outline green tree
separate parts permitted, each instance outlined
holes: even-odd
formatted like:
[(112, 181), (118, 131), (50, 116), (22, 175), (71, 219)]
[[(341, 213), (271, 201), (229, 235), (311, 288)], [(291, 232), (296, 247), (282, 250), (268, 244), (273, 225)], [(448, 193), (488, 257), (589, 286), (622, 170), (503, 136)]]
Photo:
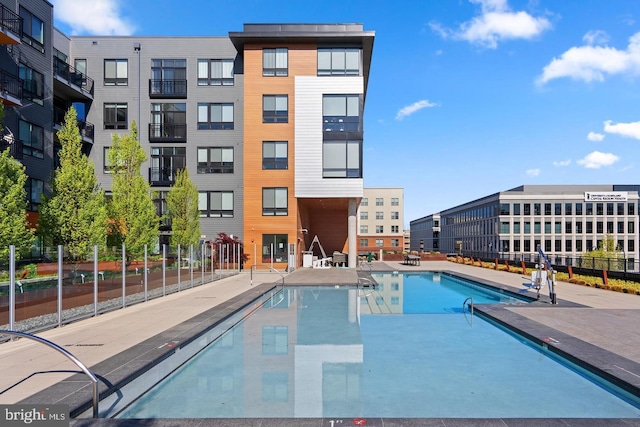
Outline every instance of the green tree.
[(136, 123), (132, 121), (130, 133), (123, 136), (113, 135), (111, 148), (108, 153), (108, 161), (113, 167), (112, 199), (110, 205), (111, 231), (117, 243), (125, 244), (129, 259), (140, 257), (144, 252), (145, 244), (149, 247), (156, 244), (159, 236), (159, 221), (153, 201), (151, 197), (149, 184), (140, 172), (141, 165), (146, 161), (147, 157), (138, 140)]
[(9, 261), (9, 245), (16, 245), (16, 258), (20, 258), (22, 253), (26, 253), (31, 249), (34, 238), (33, 231), (29, 226), (26, 214), (27, 203), (26, 198), (25, 184), (27, 179), (24, 166), (9, 154), (9, 147), (0, 154), (0, 262), (5, 263)]
[(66, 112), (64, 126), (56, 133), (62, 147), (59, 153), (60, 166), (56, 169), (51, 185), (51, 196), (44, 197), (40, 210), (39, 231), (48, 244), (62, 244), (69, 252), (74, 260), (85, 259), (91, 254), (94, 245), (105, 246), (106, 239), (107, 212), (104, 195), (97, 182), (94, 165), (82, 151), (82, 142), (77, 122), (77, 113), (73, 107)]
[(191, 180), (187, 169), (182, 169), (177, 172), (175, 182), (167, 196), (168, 214), (172, 224), (171, 246), (176, 247), (179, 245), (184, 248), (197, 244), (201, 234), (198, 201), (199, 196), (197, 187)]
[(606, 270), (624, 270), (624, 266), (625, 262), (624, 258), (624, 254), (616, 245), (613, 236), (607, 234), (599, 244), (597, 249), (585, 252), (582, 264), (582, 267)]

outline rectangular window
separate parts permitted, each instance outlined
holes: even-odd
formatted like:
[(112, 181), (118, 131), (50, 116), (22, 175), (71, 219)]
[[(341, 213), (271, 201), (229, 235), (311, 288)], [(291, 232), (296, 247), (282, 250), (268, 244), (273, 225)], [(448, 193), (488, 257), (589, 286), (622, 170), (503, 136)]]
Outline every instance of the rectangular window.
[(376, 214), (376, 220), (382, 220), (384, 219), (384, 215), (383, 212), (377, 211)]
[(549, 239), (545, 239), (544, 251), (547, 252), (551, 252), (551, 240)]
[(553, 250), (556, 252), (561, 252), (562, 250), (562, 242), (560, 239), (556, 239), (555, 241), (554, 239), (554, 246)]
[(151, 147), (151, 154), (150, 181), (151, 185), (166, 186), (172, 185), (175, 181), (178, 170), (186, 168), (186, 147)]
[(540, 234), (541, 232), (541, 222), (537, 221), (535, 221), (534, 224), (534, 233), (536, 234)]
[(366, 211), (361, 211), (360, 214), (360, 219), (363, 220), (368, 220), (368, 212)]
[(513, 244), (513, 248), (514, 252), (521, 252), (521, 244), (520, 240), (514, 240)]
[(360, 225), (360, 232), (361, 234), (365, 234), (368, 233), (368, 225)]
[(500, 233), (502, 234), (506, 234), (510, 233), (510, 223), (507, 221), (504, 221), (500, 222)]
[(621, 216), (624, 215), (624, 203), (617, 203), (617, 215)]
[(635, 250), (635, 242), (633, 239), (629, 239), (627, 243), (628, 248), (627, 249), (628, 252), (634, 252)]
[(617, 233), (621, 233), (620, 234), (624, 233), (624, 222), (622, 221), (618, 221), (617, 224)]
[(547, 216), (551, 215), (551, 203), (545, 203), (544, 206), (544, 211)]
[(32, 178), (27, 178), (25, 185), (25, 189), (27, 201), (27, 210), (33, 212), (38, 211), (41, 203), (41, 197), (44, 191), (44, 181)]
[(44, 22), (20, 5), (19, 14), (23, 21), (22, 32), (22, 41), (43, 53), (45, 52), (44, 46), (45, 42), (44, 37), (45, 32), (44, 29)]
[(187, 94), (186, 59), (151, 59), (151, 75), (149, 91), (150, 97), (184, 98)]
[(577, 221), (575, 225), (576, 225), (575, 230), (576, 234), (579, 234), (583, 232), (583, 223), (581, 221)]
[(128, 103), (104, 103), (104, 129), (128, 129)]
[(628, 234), (632, 234), (635, 233), (635, 225), (634, 221), (628, 221), (627, 228), (627, 232)]
[(201, 174), (206, 173), (234, 173), (234, 151), (233, 147), (199, 147), (197, 152), (198, 157), (197, 168), (197, 173)]
[(19, 119), (19, 137), (22, 147), (22, 154), (40, 159), (44, 159), (44, 129), (41, 127)]
[(607, 203), (606, 208), (607, 215), (613, 215), (614, 213), (614, 203)]
[(593, 232), (593, 222), (591, 221), (587, 221), (586, 224), (586, 233), (588, 234), (592, 234)]
[(336, 75), (346, 75), (357, 76), (361, 75), (361, 49), (357, 48), (318, 48), (318, 68), (317, 72), (319, 76)]
[(520, 234), (521, 232), (521, 224), (518, 220), (517, 222), (514, 222), (513, 227), (513, 233), (516, 234)]
[(234, 59), (198, 59), (198, 86), (205, 86), (209, 85), (213, 86), (230, 86), (234, 85)]
[(576, 252), (582, 252), (583, 250), (583, 241), (581, 240), (576, 240)]
[(368, 245), (368, 239), (361, 238), (359, 241), (359, 246), (362, 247), (367, 247)]
[(555, 221), (554, 226), (554, 232), (557, 234), (561, 234), (562, 232), (561, 222), (559, 221)]
[(587, 239), (586, 242), (586, 249), (587, 251), (591, 251), (596, 249), (593, 245), (593, 240), (591, 239)]
[(360, 106), (360, 95), (323, 95), (323, 131), (328, 132), (361, 131)]
[(531, 241), (529, 240), (524, 240), (524, 252), (531, 252)]
[(104, 86), (124, 86), (128, 85), (128, 59), (104, 59)]
[(394, 233), (399, 233), (399, 226), (397, 225), (392, 225), (391, 228), (391, 232)]
[(376, 225), (376, 232), (377, 234), (381, 234), (384, 233), (384, 226), (380, 225)]
[(262, 237), (262, 248), (263, 262), (287, 262), (288, 258), (288, 238), (287, 234), (264, 234)]
[(510, 250), (509, 240), (500, 240), (500, 251), (505, 252), (509, 252)]
[(395, 211), (392, 211), (391, 214), (391, 219), (394, 220), (398, 220), (399, 218), (399, 212)]
[(288, 95), (263, 95), (263, 123), (288, 123)]
[(382, 198), (376, 198), (376, 206), (384, 206), (384, 199)]
[(551, 222), (549, 221), (545, 221), (544, 226), (544, 230), (545, 234), (550, 234), (551, 232)]
[(570, 216), (568, 215), (572, 215), (572, 203), (565, 203), (565, 215)]
[(524, 206), (524, 215), (527, 216), (531, 215), (531, 207), (529, 203), (525, 203)]
[(614, 231), (614, 225), (613, 221), (607, 221), (607, 226), (606, 224), (607, 229), (606, 233), (613, 233)]
[(525, 221), (524, 224), (524, 233), (526, 234), (530, 234), (531, 232), (531, 225), (530, 221)]
[(167, 231), (171, 229), (171, 219), (168, 215), (169, 211), (168, 210), (167, 198), (169, 191), (154, 191), (152, 194), (154, 204), (156, 209), (156, 213), (161, 220), (160, 230)]
[(265, 170), (277, 169), (282, 170), (288, 169), (288, 141), (263, 141), (263, 145), (262, 168)]
[(582, 203), (576, 203), (575, 208), (575, 214), (578, 215), (583, 215)]
[(513, 206), (513, 215), (517, 216), (521, 215), (520, 207), (520, 203), (514, 203)]
[(203, 130), (234, 130), (234, 103), (198, 103), (198, 129)]
[(571, 234), (572, 232), (572, 222), (570, 221), (565, 221), (565, 234)]
[(572, 250), (572, 240), (568, 239), (566, 240), (565, 241), (565, 252), (571, 252)]
[(151, 103), (151, 121), (149, 125), (149, 139), (152, 141), (164, 141), (168, 142), (175, 141), (186, 141), (186, 103)]
[(263, 216), (284, 216), (288, 215), (288, 188), (263, 188), (263, 207), (262, 212)]
[(115, 169), (114, 167), (109, 160), (109, 152), (111, 147), (103, 147), (103, 172), (106, 173), (114, 173)]
[(25, 100), (31, 101), (41, 106), (43, 105), (44, 93), (44, 76), (39, 72), (21, 63), (19, 65), (19, 77), (22, 81), (22, 98)]
[(541, 215), (541, 204), (539, 203), (534, 203), (534, 215)]
[(391, 198), (391, 206), (399, 206), (399, 198)]
[(554, 214), (557, 215), (562, 215), (562, 204), (560, 203), (555, 203), (554, 206)]
[(596, 215), (603, 215), (604, 213), (604, 208), (603, 203), (597, 203), (596, 206)]
[(383, 247), (384, 245), (384, 240), (382, 239), (375, 239), (375, 246), (378, 247)]
[(635, 204), (633, 203), (628, 203), (628, 210), (627, 214), (630, 216), (635, 215)]
[(391, 246), (394, 247), (399, 247), (399, 239), (395, 238), (392, 238), (391, 241)]
[(288, 76), (288, 48), (263, 48), (263, 76)]
[(508, 203), (501, 203), (500, 206), (500, 215), (510, 215), (510, 204)]
[(362, 160), (361, 151), (362, 141), (353, 141), (325, 140), (323, 143), (323, 178), (362, 178)]
[(588, 215), (593, 215), (593, 203), (586, 203), (586, 207), (585, 214)]
[(224, 218), (232, 218), (234, 215), (234, 195), (233, 191), (211, 191), (207, 192), (199, 192), (199, 203), (200, 215), (201, 217)]

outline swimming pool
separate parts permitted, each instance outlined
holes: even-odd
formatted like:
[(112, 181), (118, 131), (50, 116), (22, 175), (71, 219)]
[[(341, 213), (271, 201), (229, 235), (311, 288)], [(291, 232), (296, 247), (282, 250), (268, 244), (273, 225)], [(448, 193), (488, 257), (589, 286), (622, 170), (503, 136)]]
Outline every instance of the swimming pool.
[[(509, 296), (487, 292), (482, 286), (440, 274), (406, 275), (389, 273), (375, 277), (380, 285), (376, 290), (344, 287), (289, 287), (264, 302), (261, 308), (250, 307), (211, 333), (211, 337), (222, 336), (193, 358), (184, 356), (186, 363), (135, 402), (120, 412), (117, 418), (177, 418), (352, 417), (419, 418), (551, 418), (576, 417), (585, 418), (640, 417), (640, 407), (605, 390), (590, 378), (570, 370), (523, 340), (479, 318), (472, 322), (461, 314), (463, 301), (474, 292), (475, 303), (519, 303)], [(166, 373), (155, 373), (158, 380), (164, 377)]]

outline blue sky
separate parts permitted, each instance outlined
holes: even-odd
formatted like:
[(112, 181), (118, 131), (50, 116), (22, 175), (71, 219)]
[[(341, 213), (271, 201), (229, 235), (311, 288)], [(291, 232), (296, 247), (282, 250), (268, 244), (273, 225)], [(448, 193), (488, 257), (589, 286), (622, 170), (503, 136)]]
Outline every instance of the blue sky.
[(207, 0), (170, 1), (166, 0), (53, 0), (57, 28), (68, 34), (133, 35), (201, 35), (224, 36), (230, 31), (242, 31), (244, 23), (292, 22), (309, 23), (357, 22), (376, 34), (365, 112), (364, 182), (366, 187), (404, 187), (405, 223), (477, 198), (524, 184), (640, 184), (640, 2), (636, 0), (591, 0), (569, 1), (543, 0), (418, 0), (407, 2), (380, 0), (319, 0), (314, 2), (246, 0), (223, 2)]

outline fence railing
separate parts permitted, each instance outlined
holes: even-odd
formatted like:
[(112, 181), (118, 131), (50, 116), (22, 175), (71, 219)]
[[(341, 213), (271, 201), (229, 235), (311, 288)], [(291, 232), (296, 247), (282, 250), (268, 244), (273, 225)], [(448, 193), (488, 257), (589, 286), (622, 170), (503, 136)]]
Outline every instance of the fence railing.
[(160, 252), (151, 256), (146, 248), (143, 256), (135, 258), (128, 256), (126, 247), (101, 252), (96, 245), (90, 261), (65, 261), (65, 252), (63, 246), (58, 246), (56, 251), (47, 253), (48, 262), (25, 265), (17, 265), (14, 246), (10, 247), (9, 266), (0, 267), (0, 329), (30, 332), (53, 328), (78, 320), (146, 301), (240, 273), (243, 264), (235, 261), (242, 258), (240, 245), (211, 245), (204, 243), (196, 246), (169, 248), (166, 244), (154, 252)]

